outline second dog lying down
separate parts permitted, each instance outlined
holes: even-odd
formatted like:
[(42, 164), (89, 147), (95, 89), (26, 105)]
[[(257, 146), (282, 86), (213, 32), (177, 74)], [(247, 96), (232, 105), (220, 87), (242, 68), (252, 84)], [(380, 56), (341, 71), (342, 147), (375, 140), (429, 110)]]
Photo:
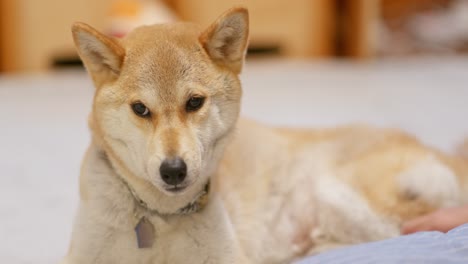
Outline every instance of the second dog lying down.
[(315, 131), (272, 128), (244, 119), (238, 120), (241, 98), (241, 88), (238, 76), (242, 68), (248, 37), (248, 18), (246, 9), (237, 8), (227, 12), (205, 31), (188, 22), (140, 27), (121, 40), (109, 38), (84, 24), (74, 24), (73, 33), (77, 48), (97, 88), (89, 121), (92, 133), (92, 141), (83, 163), (80, 185), (81, 200), (69, 252), (63, 263), (287, 263), (298, 257), (343, 245), (381, 239), (399, 235), (399, 226), (403, 221), (439, 208), (466, 202), (468, 162), (458, 157), (448, 156), (420, 144), (417, 140), (400, 132), (360, 126)]

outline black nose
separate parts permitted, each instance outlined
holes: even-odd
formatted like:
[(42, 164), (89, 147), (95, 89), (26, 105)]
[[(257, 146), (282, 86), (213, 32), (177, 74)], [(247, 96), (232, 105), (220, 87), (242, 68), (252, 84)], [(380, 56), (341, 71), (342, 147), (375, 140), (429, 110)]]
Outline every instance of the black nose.
[(170, 185), (175, 185), (179, 184), (183, 182), (186, 176), (187, 172), (187, 168), (186, 164), (183, 159), (179, 158), (181, 157), (175, 157), (177, 158), (169, 159), (165, 159), (161, 165), (160, 168), (160, 175), (164, 182)]

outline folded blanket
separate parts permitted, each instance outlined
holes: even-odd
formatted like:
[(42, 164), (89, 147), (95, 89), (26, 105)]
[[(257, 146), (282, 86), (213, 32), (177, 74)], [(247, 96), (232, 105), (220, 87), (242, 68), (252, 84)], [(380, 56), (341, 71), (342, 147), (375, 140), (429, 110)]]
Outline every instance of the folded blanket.
[(455, 264), (468, 263), (468, 223), (452, 230), (447, 233), (435, 232), (422, 232), (381, 241), (356, 245), (326, 252), (303, 260), (295, 264), (302, 264), (331, 263), (335, 264), (368, 263), (388, 263), (429, 264), (433, 263), (442, 264)]

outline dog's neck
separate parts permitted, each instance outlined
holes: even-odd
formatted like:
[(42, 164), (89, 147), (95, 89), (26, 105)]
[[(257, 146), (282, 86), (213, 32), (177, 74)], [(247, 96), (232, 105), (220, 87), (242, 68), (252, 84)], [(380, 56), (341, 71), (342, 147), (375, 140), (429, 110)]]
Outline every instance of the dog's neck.
[(147, 202), (142, 199), (134, 189), (117, 171), (112, 164), (107, 154), (103, 149), (99, 149), (99, 155), (104, 162), (114, 171), (119, 181), (126, 187), (133, 198), (135, 202), (136, 206), (140, 208), (144, 215), (150, 215), (164, 217), (164, 216), (179, 215), (184, 215), (198, 212), (204, 208), (208, 202), (208, 198), (210, 189), (210, 181), (207, 182), (202, 190), (188, 203), (175, 211), (171, 213), (161, 212), (158, 210), (150, 207)]

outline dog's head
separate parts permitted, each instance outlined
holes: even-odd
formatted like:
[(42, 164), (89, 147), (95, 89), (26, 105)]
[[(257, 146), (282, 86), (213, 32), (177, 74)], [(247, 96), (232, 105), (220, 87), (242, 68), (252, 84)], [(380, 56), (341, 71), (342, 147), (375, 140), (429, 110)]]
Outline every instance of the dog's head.
[[(184, 196), (191, 196), (200, 191), (214, 171), (224, 148), (226, 140), (236, 123), (240, 108), (241, 88), (238, 76), (243, 65), (248, 38), (248, 14), (246, 9), (236, 8), (225, 13), (207, 29), (201, 31), (195, 24), (181, 23), (145, 26), (136, 29), (122, 39), (115, 39), (104, 35), (87, 25), (80, 23), (74, 24), (72, 30), (77, 50), (96, 86), (96, 91), (90, 120), (93, 136), (106, 151), (110, 158), (127, 181), (151, 184), (151, 188), (159, 191), (160, 196), (174, 200)], [(181, 199), (181, 203), (186, 202), (189, 198)]]

